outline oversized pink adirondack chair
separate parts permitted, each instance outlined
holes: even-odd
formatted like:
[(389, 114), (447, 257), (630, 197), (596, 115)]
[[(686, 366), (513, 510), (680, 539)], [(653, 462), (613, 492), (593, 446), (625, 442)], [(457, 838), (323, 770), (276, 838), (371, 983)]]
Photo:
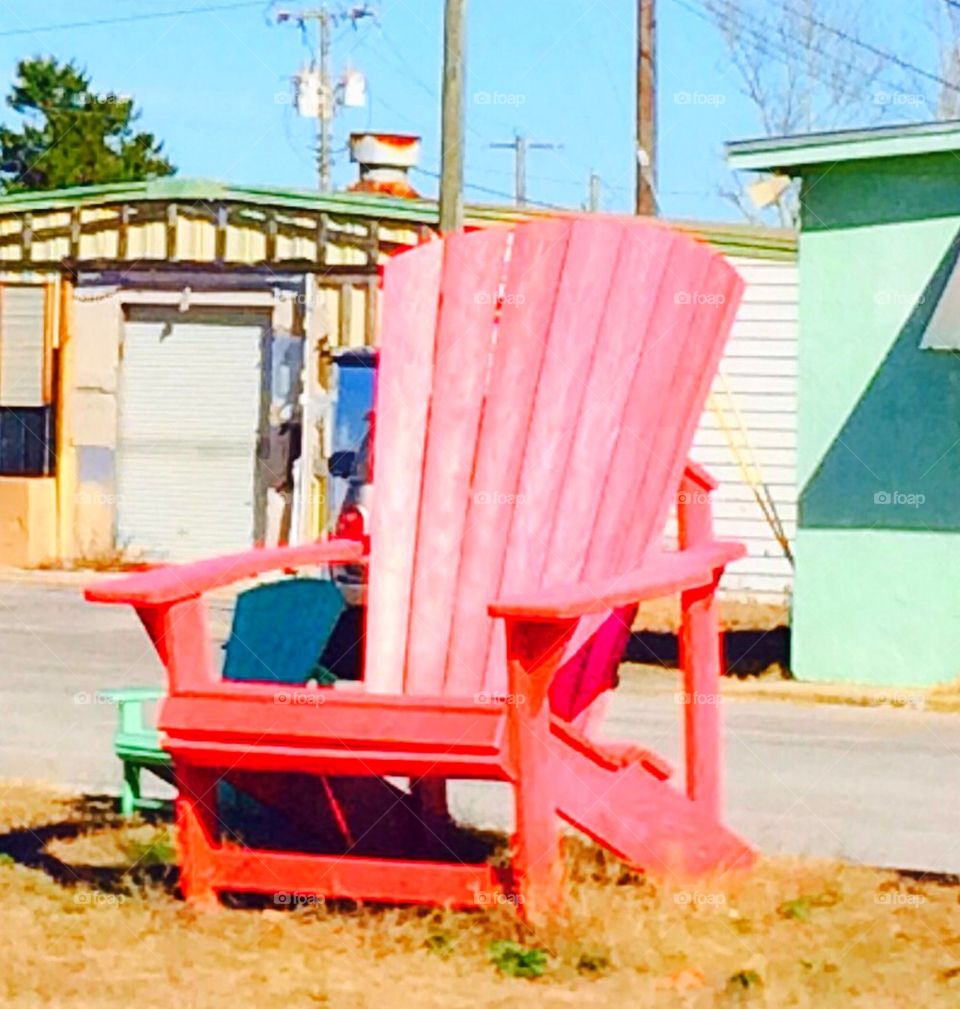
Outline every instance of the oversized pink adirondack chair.
[[(219, 891), (296, 892), (374, 900), (471, 905), (507, 888), (530, 916), (558, 907), (562, 890), (559, 817), (645, 870), (697, 872), (751, 863), (752, 851), (721, 823), (722, 766), (718, 693), (720, 642), (714, 593), (725, 564), (743, 554), (742, 546), (712, 537), (708, 476), (685, 460), (740, 295), (741, 280), (712, 249), (651, 222), (583, 217), (452, 236), (399, 255), (386, 266), (377, 401), (375, 493), (369, 547), (345, 540), (250, 552), (128, 577), (87, 589), (89, 600), (133, 604), (167, 668), (170, 689), (158, 720), (175, 763), (183, 893), (190, 900), (210, 902)], [(251, 850), (225, 841), (218, 826), (215, 783), (226, 774), (251, 773), (409, 777), (421, 783), (425, 818), (441, 807), (445, 779), (478, 778), (511, 782), (517, 801), (511, 873), (483, 864)], [(363, 690), (285, 690), (282, 704), (272, 684), (222, 682), (211, 660), (203, 593), (268, 571), (362, 560), (370, 565)], [(595, 725), (600, 696), (611, 687), (639, 601), (681, 593), (686, 785), (675, 789), (664, 761), (638, 747), (600, 741)], [(664, 523), (676, 501), (680, 549), (663, 550)]]

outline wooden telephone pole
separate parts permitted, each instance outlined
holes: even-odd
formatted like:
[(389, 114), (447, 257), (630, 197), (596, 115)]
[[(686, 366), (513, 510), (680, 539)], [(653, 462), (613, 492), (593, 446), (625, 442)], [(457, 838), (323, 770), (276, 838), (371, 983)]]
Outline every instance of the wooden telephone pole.
[(443, 81), (442, 87), (441, 156), (441, 174), (439, 200), (439, 225), (441, 234), (459, 230), (463, 222), (464, 95), (465, 89), (465, 62), (466, 0), (445, 0)]
[(657, 148), (656, 113), (656, 19), (655, 10), (656, 0), (638, 0), (636, 147), (636, 214), (641, 215), (655, 215), (657, 211), (656, 184)]
[(513, 141), (505, 142), (497, 142), (489, 144), (490, 148), (501, 149), (509, 149), (514, 151), (515, 161), (515, 205), (521, 208), (526, 206), (526, 177), (527, 155), (528, 151), (536, 149), (551, 150), (559, 149), (560, 145), (542, 142), (530, 142), (526, 136), (516, 133)]

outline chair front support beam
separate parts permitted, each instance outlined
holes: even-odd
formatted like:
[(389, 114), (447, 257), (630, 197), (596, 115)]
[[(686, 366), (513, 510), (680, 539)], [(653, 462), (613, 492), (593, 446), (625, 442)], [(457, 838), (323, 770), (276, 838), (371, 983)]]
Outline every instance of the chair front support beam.
[[(681, 626), (679, 638), (679, 659), (684, 678), (683, 716), (685, 751), (686, 787), (688, 798), (702, 807), (707, 815), (719, 819), (722, 805), (722, 731), (720, 677), (723, 665), (723, 644), (716, 591), (722, 570), (717, 568), (709, 582), (681, 593)], [(711, 492), (716, 485), (704, 472), (692, 470), (689, 465), (682, 479), (677, 501), (678, 541), (681, 551), (701, 549), (713, 540), (713, 525)]]
[(562, 904), (564, 878), (558, 818), (558, 800), (548, 695), (549, 687), (576, 626), (576, 620), (563, 620), (547, 623), (508, 619), (506, 623), (508, 675), (507, 715), (511, 757), (514, 766), (516, 807), (516, 831), (513, 856), (514, 884), (522, 917), (531, 923), (558, 912)]

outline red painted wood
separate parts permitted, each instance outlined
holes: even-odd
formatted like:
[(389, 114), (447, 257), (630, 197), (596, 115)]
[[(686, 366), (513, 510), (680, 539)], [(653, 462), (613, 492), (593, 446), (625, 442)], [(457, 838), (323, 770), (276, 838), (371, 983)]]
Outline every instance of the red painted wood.
[[(656, 443), (656, 430), (666, 414), (662, 404), (652, 403), (643, 372), (649, 347), (671, 331), (663, 318), (661, 293), (675, 239), (670, 232), (658, 229), (640, 234), (622, 222), (616, 222), (622, 234), (620, 254), (615, 277), (603, 314), (603, 341), (595, 356), (576, 437), (565, 471), (564, 489), (551, 537), (550, 558), (543, 582), (545, 586), (574, 583), (582, 578), (600, 577), (624, 569), (623, 542), (627, 528), (643, 520), (643, 510), (655, 507), (655, 489), (639, 494), (634, 488), (635, 472), (644, 464), (643, 454)], [(594, 696), (614, 682), (623, 649), (613, 650), (617, 643), (606, 634), (592, 648), (579, 650), (559, 675), (571, 698)], [(627, 458), (615, 453), (620, 440), (631, 435), (630, 416), (647, 403), (654, 411), (643, 423), (644, 437)], [(584, 620), (583, 635), (594, 637), (607, 619), (599, 613)], [(613, 535), (596, 536), (596, 528), (615, 514), (617, 523), (606, 522)]]
[(391, 775), (416, 779), (432, 775), (441, 775), (446, 779), (512, 780), (505, 755), (470, 754), (461, 751), (443, 752), (399, 748), (394, 749), (353, 747), (345, 748), (319, 744), (312, 747), (282, 745), (268, 739), (237, 742), (210, 737), (192, 739), (168, 734), (163, 741), (163, 749), (194, 764), (217, 768), (229, 767), (236, 770), (284, 773), (299, 772), (311, 774), (356, 776)]
[[(669, 329), (663, 326), (660, 289), (670, 266), (670, 251), (676, 240), (670, 232), (655, 229), (637, 234), (635, 229), (619, 224), (624, 233), (614, 281), (603, 310), (600, 345), (596, 349), (575, 438), (564, 472), (563, 488), (550, 541), (550, 549), (542, 583), (547, 586), (576, 583), (582, 576), (603, 576), (631, 566), (623, 563), (621, 540), (626, 527), (656, 505), (652, 493), (635, 493), (635, 475), (667, 414), (667, 399), (656, 400), (650, 393), (643, 363), (649, 356), (649, 345), (662, 342)], [(629, 426), (639, 411), (646, 409), (645, 428), (631, 453), (615, 452), (624, 438), (636, 436)], [(592, 533), (612, 510), (617, 514), (617, 535), (601, 538)]]
[(187, 796), (179, 805), (186, 895), (207, 902), (218, 889), (261, 889), (431, 903), (476, 903), (476, 887), (496, 884), (489, 868), (249, 852), (219, 846), (210, 809), (197, 799), (219, 774), (257, 772), (409, 776), (432, 784), (456, 776), (513, 782), (517, 800), (516, 880), (532, 917), (557, 908), (561, 887), (557, 814), (636, 864), (669, 869), (677, 859), (698, 872), (750, 859), (752, 853), (719, 822), (720, 722), (716, 709), (693, 703), (686, 714), (689, 798), (668, 785), (669, 768), (654, 754), (624, 744), (596, 745), (565, 719), (593, 727), (616, 670), (637, 600), (681, 591), (683, 602), (683, 652), (688, 690), (716, 686), (719, 646), (712, 589), (720, 569), (742, 548), (714, 541), (708, 511), (680, 507), (681, 552), (661, 554), (658, 540), (677, 487), (710, 490), (710, 478), (684, 461), (739, 293), (740, 280), (711, 250), (649, 222), (577, 218), (447, 239), (394, 258), (385, 270), (383, 343), (377, 381), (376, 484), (371, 529), (365, 689), (355, 694), (215, 681), (200, 593), (269, 570), (362, 559), (362, 546), (343, 542), (252, 552), (91, 587), (88, 599), (135, 604), (169, 672), (171, 691), (158, 719)]
[(377, 384), (376, 491), (370, 529), (371, 555), (364, 677), (367, 689), (379, 693), (402, 693), (404, 684), (404, 670), (416, 540), (416, 532), (424, 456), (424, 437), (433, 376), (434, 340), (438, 313), (444, 242), (433, 242), (393, 258), (385, 270), (383, 314)]
[[(504, 510), (510, 522), (504, 565), (496, 595), (521, 591), (534, 592), (541, 586), (548, 560), (556, 560), (572, 545), (579, 555), (568, 570), (567, 581), (579, 577), (585, 545), (582, 537), (554, 544), (551, 535), (560, 505), (571, 496), (563, 491), (587, 492), (570, 471), (569, 459), (575, 438), (585, 422), (582, 414), (592, 409), (588, 381), (618, 355), (609, 349), (618, 334), (628, 349), (633, 333), (633, 323), (618, 327), (612, 324), (610, 313), (605, 311), (625, 267), (618, 264), (625, 231), (621, 223), (613, 220), (592, 221), (574, 220), (559, 282), (554, 313), (545, 339), (547, 343), (523, 450), (523, 460), (515, 506)], [(484, 686), (490, 692), (504, 691), (506, 670), (502, 628), (494, 627), (495, 646), (489, 650)], [(591, 488), (601, 486), (605, 475), (598, 448)], [(631, 277), (641, 287), (646, 278), (642, 269)]]
[(294, 854), (226, 847), (215, 858), (215, 882), (223, 888), (235, 888), (237, 880), (243, 880), (243, 889), (252, 892), (288, 894), (292, 902), (296, 896), (316, 895), (333, 898), (355, 898), (361, 893), (365, 900), (455, 907), (490, 906), (506, 889), (498, 871), (494, 866), (437, 862)]
[(386, 754), (397, 751), (423, 753), (433, 758), (443, 753), (496, 757), (503, 745), (503, 704), (448, 701), (443, 698), (420, 698), (364, 694), (345, 694), (332, 690), (271, 689), (268, 685), (223, 683), (218, 689), (171, 695), (158, 714), (159, 729), (179, 738), (214, 738), (255, 744), (257, 740), (282, 746), (330, 748), (346, 753), (356, 749), (374, 749)]
[(561, 817), (630, 864), (656, 874), (676, 878), (678, 874), (693, 876), (736, 868), (748, 869), (756, 857), (752, 849), (705, 810), (637, 762), (613, 769), (584, 752), (569, 746), (555, 765), (555, 788)]
[[(722, 806), (722, 728), (720, 682), (723, 654), (716, 589), (720, 574), (719, 570), (712, 583), (681, 593), (681, 629), (679, 637), (680, 665), (684, 678), (683, 717), (687, 795), (713, 817), (720, 818)], [(702, 549), (713, 537), (710, 494), (701, 490), (703, 480), (688, 470), (681, 485), (677, 508), (679, 546), (685, 550)]]
[[(707, 247), (675, 237), (671, 243), (651, 319), (649, 339), (634, 375), (628, 408), (611, 471), (629, 483), (620, 492), (610, 494), (593, 530), (585, 579), (600, 571), (611, 550), (620, 552), (620, 566), (638, 563), (661, 535), (710, 382), (718, 364), (724, 334), (732, 323), (731, 311), (739, 301), (739, 278), (725, 262), (715, 267), (717, 259)], [(582, 661), (578, 692), (587, 695), (609, 678), (612, 651), (599, 640)], [(630, 508), (630, 501), (643, 500), (641, 509)]]
[(702, 490), (708, 492), (715, 490), (719, 485), (717, 480), (701, 465), (692, 460), (688, 459), (685, 465), (683, 480), (691, 482)]
[(460, 573), (445, 680), (447, 692), (469, 696), (482, 691), (493, 624), (485, 616), (487, 603), (498, 592), (512, 513), (516, 503), (525, 442), (547, 339), (554, 315), (559, 281), (572, 226), (568, 221), (540, 223), (534, 228), (515, 229), (488, 389), (478, 436), (470, 503), (461, 552)]
[(493, 351), (494, 322), (510, 232), (503, 228), (474, 236), (456, 235), (446, 239), (441, 304), (428, 420), (423, 486), (420, 498), (410, 624), (404, 688), (409, 693), (442, 694), (460, 567), (460, 554), (467, 518), (478, 428)]
[(138, 605), (137, 613), (166, 669), (170, 690), (174, 694), (193, 689), (209, 689), (220, 680), (214, 665), (208, 628), (206, 604), (200, 597), (192, 596), (177, 601), (153, 606)]
[(557, 750), (552, 732), (548, 698), (548, 687), (561, 661), (564, 648), (573, 633), (575, 621), (542, 624), (510, 620), (506, 624), (509, 688), (508, 721), (511, 747), (517, 774), (515, 787), (516, 831), (513, 847), (514, 884), (521, 898), (520, 909), (526, 921), (534, 922), (559, 910), (562, 900), (564, 874), (557, 817), (559, 797), (555, 789)]
[[(699, 278), (693, 291), (682, 289), (683, 280), (674, 282), (675, 298), (689, 295), (691, 300), (679, 306), (683, 311), (678, 324), (684, 334), (684, 340), (678, 340), (674, 360), (665, 363), (661, 374), (670, 373), (670, 421), (660, 433), (657, 452), (652, 455), (636, 489), (653, 494), (652, 485), (657, 488), (658, 507), (648, 512), (646, 523), (637, 523), (626, 546), (628, 556), (640, 557), (662, 532), (676, 489), (680, 484), (687, 457), (709, 388), (718, 367), (725, 341), (715, 335), (729, 333), (744, 284), (736, 272), (723, 258), (714, 256), (705, 246), (695, 246), (696, 255), (688, 250), (689, 273)], [(718, 303), (697, 304), (692, 298), (695, 294), (701, 299), (716, 298)]]
[(178, 792), (175, 806), (180, 867), (180, 890), (186, 900), (208, 910), (213, 910), (217, 907), (216, 870), (216, 853), (220, 846), (219, 827), (216, 810), (218, 774), (213, 770), (195, 766), (187, 762), (175, 761), (175, 770)]
[(172, 564), (125, 577), (96, 583), (85, 588), (84, 595), (88, 601), (111, 603), (143, 604), (153, 606), (194, 596), (271, 571), (334, 563), (360, 563), (363, 559), (363, 548), (358, 542), (347, 540), (332, 540), (291, 547), (261, 548), (187, 564)]
[(664, 597), (687, 589), (713, 583), (715, 571), (745, 554), (745, 547), (739, 543), (728, 541), (715, 541), (689, 550), (651, 554), (640, 568), (602, 581), (584, 582), (570, 587), (542, 590), (534, 599), (508, 598), (491, 602), (489, 609), (492, 615), (544, 620), (568, 619), (591, 613), (600, 613), (634, 602)]

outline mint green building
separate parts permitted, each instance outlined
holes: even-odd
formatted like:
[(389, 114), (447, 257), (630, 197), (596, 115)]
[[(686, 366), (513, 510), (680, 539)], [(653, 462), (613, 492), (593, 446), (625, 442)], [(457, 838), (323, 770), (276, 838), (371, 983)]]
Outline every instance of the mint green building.
[(798, 445), (797, 464), (799, 499), (793, 626), (793, 669), (801, 680), (923, 686), (960, 678), (960, 201), (960, 121), (738, 142), (727, 147), (732, 168), (787, 175), (800, 180)]

